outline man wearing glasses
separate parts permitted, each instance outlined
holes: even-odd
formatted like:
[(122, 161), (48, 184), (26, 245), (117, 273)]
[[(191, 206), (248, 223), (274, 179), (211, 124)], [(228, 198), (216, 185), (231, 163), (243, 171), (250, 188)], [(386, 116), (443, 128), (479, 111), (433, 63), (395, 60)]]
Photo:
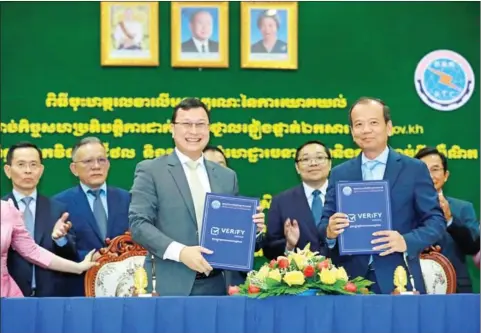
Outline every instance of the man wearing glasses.
[(274, 259), (282, 255), (287, 251), (291, 251), (298, 247), (303, 249), (309, 242), (311, 251), (318, 251), (326, 256), (327, 247), (322, 244), (318, 228), (321, 218), (328, 182), (327, 180), (331, 169), (331, 154), (325, 144), (319, 141), (309, 141), (300, 146), (296, 151), (295, 168), (303, 183), (281, 193), (273, 198), (268, 214), (266, 242), (264, 253), (267, 258)]
[[(38, 193), (37, 187), (44, 170), (41, 151), (36, 145), (28, 142), (20, 142), (10, 147), (8, 152), (4, 169), (6, 175), (12, 182), (13, 188), (12, 192), (5, 196), (2, 200), (12, 200), (16, 206), (22, 213), (27, 230), (38, 245), (66, 259), (77, 260), (74, 232), (70, 228), (71, 224), (68, 220), (67, 208), (64, 204), (46, 197)], [(10, 249), (7, 265), (10, 273), (20, 288), (24, 296), (41, 297), (60, 297), (68, 295), (67, 290), (67, 281), (62, 273), (40, 267), (29, 262), (12, 249)]]
[[(131, 193), (132, 197), (129, 212), (129, 219), (133, 240), (144, 247), (155, 257), (156, 291), (162, 296), (204, 296), (225, 295), (227, 291), (224, 275), (221, 270), (213, 269), (202, 255), (212, 251), (199, 246), (200, 232), (202, 225), (205, 197), (207, 192), (238, 195), (237, 175), (233, 170), (221, 166), (204, 158), (203, 151), (209, 140), (210, 113), (206, 105), (197, 98), (187, 98), (180, 102), (174, 109), (172, 117), (172, 134), (176, 148), (172, 154), (140, 162), (136, 168)], [(264, 214), (260, 212), (252, 217), (259, 233), (264, 227)]]
[[(106, 180), (110, 166), (106, 153), (105, 147), (97, 137), (86, 137), (76, 144), (72, 152), (72, 161), (70, 165), (70, 170), (80, 181), (79, 185), (64, 191), (56, 195), (55, 199), (66, 204), (77, 238), (77, 248), (79, 257), (83, 258), (92, 248), (100, 249), (106, 246), (105, 240), (124, 234), (128, 229), (128, 210), (130, 199), (128, 191), (107, 185)], [(72, 276), (73, 283), (71, 287), (73, 296), (84, 296), (83, 275), (77, 276)], [(95, 261), (99, 256), (98, 251), (94, 256)]]

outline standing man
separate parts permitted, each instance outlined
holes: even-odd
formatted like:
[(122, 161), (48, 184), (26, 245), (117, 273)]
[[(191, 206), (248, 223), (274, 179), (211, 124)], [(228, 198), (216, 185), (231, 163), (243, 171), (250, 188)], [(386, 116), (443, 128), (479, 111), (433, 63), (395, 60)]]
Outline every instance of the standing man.
[[(353, 139), (362, 150), (359, 156), (335, 167), (331, 173), (320, 229), (322, 240), (326, 241), (332, 250), (333, 260), (338, 266), (344, 266), (350, 277), (361, 276), (375, 282), (371, 289), (376, 293), (389, 294), (394, 290), (393, 277), (395, 269), (399, 266), (404, 266), (414, 279), (416, 289), (421, 293), (426, 293), (420, 265), (419, 256), (424, 249), (441, 240), (446, 230), (446, 224), (435, 189), (427, 168), (421, 161), (399, 154), (388, 146), (388, 137), (392, 135), (392, 122), (389, 108), (380, 100), (369, 98), (361, 98), (349, 109), (349, 120)], [(360, 181), (363, 180), (387, 180), (390, 185), (392, 220), (392, 230), (379, 231), (373, 234), (373, 250), (381, 250), (380, 255), (359, 255), (339, 256), (337, 238), (349, 225), (349, 221), (345, 213), (338, 211), (336, 204), (336, 184), (341, 181)], [(408, 280), (408, 291), (413, 287)]]
[(268, 214), (266, 245), (264, 249), (265, 256), (270, 259), (274, 259), (285, 254), (286, 251), (291, 251), (297, 248), (304, 248), (309, 242), (311, 251), (317, 251), (326, 256), (327, 248), (322, 240), (318, 230), (321, 219), (328, 183), (328, 178), (331, 168), (331, 154), (325, 144), (319, 141), (307, 141), (296, 150), (295, 167), (303, 183), (281, 193), (273, 198)]
[[(151, 160), (142, 161), (137, 165), (131, 192), (132, 198), (129, 213), (129, 219), (133, 240), (145, 248), (155, 256), (157, 291), (162, 296), (213, 295), (226, 295), (225, 277), (222, 271), (213, 269), (203, 257), (203, 253), (211, 253), (210, 249), (199, 247), (199, 240), (206, 192), (220, 193), (234, 195), (238, 194), (237, 176), (235, 172), (205, 159), (202, 152), (209, 140), (210, 113), (205, 104), (194, 98), (187, 98), (175, 107), (172, 118), (172, 134), (175, 144), (175, 150), (172, 154)], [(252, 216), (259, 232), (264, 225), (264, 213), (259, 213)]]
[[(129, 191), (107, 185), (106, 181), (110, 165), (105, 148), (101, 141), (95, 137), (86, 137), (78, 142), (73, 149), (70, 170), (80, 180), (80, 184), (56, 195), (55, 199), (66, 204), (72, 222), (76, 229), (77, 243), (77, 248), (80, 258), (84, 258), (87, 253), (93, 248), (98, 250), (106, 246), (106, 237), (111, 239), (128, 231), (128, 209), (130, 201)], [(73, 296), (84, 296), (84, 285), (83, 281), (84, 275), (72, 275), (72, 288)], [(98, 259), (99, 253), (94, 254), (94, 260)]]
[[(466, 201), (451, 197), (445, 196), (443, 188), (449, 177), (448, 162), (446, 156), (439, 152), (436, 148), (427, 147), (420, 150), (414, 157), (419, 159), (425, 163), (428, 168), (436, 190), (439, 196), (439, 200), (447, 223), (447, 232), (439, 243), (441, 247), (441, 253), (445, 255), (455, 267), (458, 293), (472, 293), (472, 287), (471, 282), (466, 264), (466, 259), (465, 255), (474, 253), (462, 251), (466, 244), (471, 244), (477, 239), (479, 244), (480, 227), (473, 205)], [(464, 234), (461, 230), (467, 230)]]
[[(38, 193), (37, 186), (44, 170), (41, 152), (37, 146), (28, 142), (22, 142), (12, 145), (7, 154), (7, 159), (4, 169), (6, 175), (12, 181), (13, 191), (1, 199), (5, 200), (12, 199), (15, 205), (22, 213), (27, 230), (38, 245), (66, 259), (77, 261), (77, 256), (75, 242), (75, 235), (68, 219), (69, 215), (65, 205), (57, 201), (48, 198)], [(66, 277), (63, 273), (43, 268), (33, 264), (26, 260), (11, 248), (9, 252), (7, 264), (9, 272), (20, 288), (24, 296), (45, 297), (62, 297), (68, 295), (66, 282)]]

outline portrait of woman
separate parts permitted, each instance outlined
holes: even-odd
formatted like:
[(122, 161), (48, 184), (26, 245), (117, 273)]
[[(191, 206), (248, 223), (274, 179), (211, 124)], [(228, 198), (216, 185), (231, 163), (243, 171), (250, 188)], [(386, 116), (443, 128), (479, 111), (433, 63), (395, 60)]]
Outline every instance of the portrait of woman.
[[(287, 15), (286, 10), (277, 10), (273, 9), (267, 10), (259, 10), (253, 9), (252, 12), (254, 17), (258, 17), (256, 21), (256, 27), (261, 35), (261, 39), (259, 40), (251, 46), (251, 53), (282, 53), (287, 54), (287, 44), (285, 40), (287, 36), (287, 26), (285, 22), (282, 27), (281, 24), (281, 16), (286, 17)], [(251, 33), (251, 40), (255, 40), (258, 35), (254, 29)]]
[(298, 6), (297, 2), (259, 2), (241, 2), (241, 68), (297, 69), (298, 59)]

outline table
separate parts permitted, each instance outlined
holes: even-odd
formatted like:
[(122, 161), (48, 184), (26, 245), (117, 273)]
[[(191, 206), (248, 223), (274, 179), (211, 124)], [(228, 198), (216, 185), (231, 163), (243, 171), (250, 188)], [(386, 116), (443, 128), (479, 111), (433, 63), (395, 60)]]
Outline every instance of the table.
[(172, 333), (314, 333), (318, 332), (347, 333), (480, 333), (480, 294), (451, 295), (391, 296), (390, 295), (277, 297), (259, 300), (242, 297), (167, 297), (145, 298), (34, 298), (1, 299), (1, 333), (8, 333)]

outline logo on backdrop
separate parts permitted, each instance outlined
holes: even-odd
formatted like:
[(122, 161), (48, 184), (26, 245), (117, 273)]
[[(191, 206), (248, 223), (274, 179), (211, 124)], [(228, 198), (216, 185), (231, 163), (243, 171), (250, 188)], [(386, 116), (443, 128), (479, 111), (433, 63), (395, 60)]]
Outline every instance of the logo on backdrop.
[(423, 101), (432, 108), (441, 111), (453, 111), (463, 106), (471, 98), (475, 85), (475, 80), (473, 71), (470, 65), (464, 57), (457, 53), (449, 50), (437, 50), (425, 55), (418, 64), (415, 73), (415, 87), (418, 94)]

